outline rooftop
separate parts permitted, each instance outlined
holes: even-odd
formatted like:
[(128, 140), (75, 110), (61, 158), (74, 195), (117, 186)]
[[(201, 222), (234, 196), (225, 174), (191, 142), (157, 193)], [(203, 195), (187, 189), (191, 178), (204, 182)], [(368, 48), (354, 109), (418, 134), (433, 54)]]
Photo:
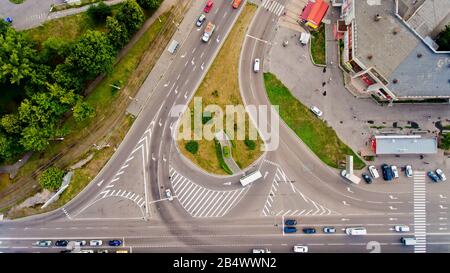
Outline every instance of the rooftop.
[(422, 137), (417, 135), (411, 136), (404, 136), (406, 135), (397, 136), (375, 136), (376, 142), (376, 155), (387, 154), (432, 154), (437, 153), (437, 138), (420, 138)]
[[(414, 31), (418, 33), (420, 37), (424, 38), (428, 36), (435, 36), (442, 30), (445, 25), (449, 23), (450, 17), (450, 0), (424, 0), (422, 4), (414, 9), (414, 13), (409, 17), (402, 17)], [(402, 0), (399, 2), (406, 1)]]

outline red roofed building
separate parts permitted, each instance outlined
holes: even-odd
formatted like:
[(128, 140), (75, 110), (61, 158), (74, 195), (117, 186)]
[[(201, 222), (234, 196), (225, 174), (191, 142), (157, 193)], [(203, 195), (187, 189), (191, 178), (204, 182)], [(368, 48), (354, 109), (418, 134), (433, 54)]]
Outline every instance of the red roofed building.
[(307, 21), (306, 25), (314, 29), (318, 28), (320, 25), (329, 7), (329, 5), (322, 0), (317, 0), (314, 2), (310, 1), (307, 5), (302, 13), (301, 18), (303, 20), (306, 16), (306, 21)]

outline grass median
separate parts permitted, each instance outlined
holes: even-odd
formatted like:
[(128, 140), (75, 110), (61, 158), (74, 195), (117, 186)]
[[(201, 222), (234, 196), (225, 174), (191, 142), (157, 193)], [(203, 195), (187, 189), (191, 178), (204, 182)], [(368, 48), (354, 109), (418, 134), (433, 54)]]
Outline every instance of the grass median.
[[(240, 53), (247, 29), (258, 7), (252, 4), (246, 4), (240, 16), (231, 31), (201, 84), (194, 97), (201, 97), (203, 106), (213, 104), (217, 105), (224, 110), (226, 105), (244, 105), (239, 90), (238, 70)], [(189, 140), (184, 140), (178, 141), (178, 146), (182, 154), (206, 171), (211, 173), (224, 175), (229, 173), (229, 169), (222, 164), (223, 160), (219, 155), (220, 148), (217, 150), (214, 140), (208, 141), (204, 139), (198, 141), (199, 148), (197, 153), (193, 154), (189, 152), (185, 149), (185, 145)], [(262, 153), (260, 149), (262, 141), (259, 137), (256, 141), (256, 149), (249, 149), (243, 140), (234, 140), (231, 153), (238, 166), (242, 169), (253, 163)], [(188, 108), (193, 109), (193, 102), (191, 101)], [(214, 42), (216, 37), (213, 34), (212, 38)], [(247, 117), (246, 125), (249, 122)]]
[(324, 24), (321, 24), (321, 25), (317, 31), (315, 31), (311, 32), (311, 52), (312, 58), (314, 63), (320, 65), (326, 65), (326, 44), (325, 29)]
[(364, 168), (365, 164), (348, 146), (339, 139), (335, 131), (323, 121), (319, 119), (305, 106), (292, 95), (288, 88), (283, 85), (281, 81), (276, 78), (276, 76), (270, 73), (264, 73), (264, 79), (265, 85), (269, 99), (272, 105), (279, 105), (279, 115), (284, 121), (310, 149), (326, 164), (334, 168), (339, 168), (339, 162), (345, 161), (345, 155), (354, 155), (354, 169), (360, 169)]

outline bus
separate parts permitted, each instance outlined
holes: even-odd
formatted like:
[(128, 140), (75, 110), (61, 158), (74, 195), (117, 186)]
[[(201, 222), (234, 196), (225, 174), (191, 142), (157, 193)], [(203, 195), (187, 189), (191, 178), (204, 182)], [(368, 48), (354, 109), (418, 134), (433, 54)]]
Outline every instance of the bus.
[(245, 176), (240, 179), (240, 184), (241, 182), (242, 186), (247, 186), (247, 185), (252, 183), (256, 181), (261, 178), (262, 178), (262, 175), (260, 171), (255, 171)]

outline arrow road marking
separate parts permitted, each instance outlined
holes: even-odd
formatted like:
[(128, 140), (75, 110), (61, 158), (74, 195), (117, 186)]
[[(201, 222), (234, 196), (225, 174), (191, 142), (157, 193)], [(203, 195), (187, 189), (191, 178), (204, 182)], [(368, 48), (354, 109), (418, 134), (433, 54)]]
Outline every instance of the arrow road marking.
[(220, 41), (219, 37), (220, 37), (219, 35), (216, 39), (216, 42), (219, 43)]
[(164, 154), (163, 157), (163, 161), (166, 162), (166, 159)]
[(396, 210), (398, 209), (392, 206), (390, 206), (388, 207), (392, 210)]
[(440, 205), (440, 208), (442, 209), (446, 209), (448, 208), (442, 205)]
[(349, 221), (350, 219), (345, 218), (341, 218), (341, 221)]
[(152, 152), (152, 160), (155, 161), (156, 159), (153, 154)]
[(398, 198), (391, 195), (389, 195), (389, 198), (393, 200), (399, 199)]
[(193, 48), (192, 52), (193, 54), (196, 50), (196, 48)]
[(267, 170), (264, 175), (264, 178), (265, 180), (269, 172)]
[(346, 201), (342, 201), (343, 204), (347, 206), (349, 206), (349, 205)]
[(445, 217), (439, 217), (439, 220), (447, 220), (447, 218)]
[(179, 57), (184, 58), (185, 58), (185, 57), (187, 53), (186, 51), (184, 54)]
[(159, 125), (161, 128), (162, 124), (162, 119), (160, 119), (159, 121)]
[(100, 187), (104, 181), (105, 180), (102, 180), (98, 183), (96, 184)]
[(351, 187), (347, 187), (347, 191), (351, 193), (355, 193), (349, 188)]
[(167, 87), (170, 83), (170, 81), (165, 84), (164, 83), (164, 87)]
[(195, 58), (194, 57), (191, 61), (191, 64), (194, 65), (195, 63), (194, 62)]
[(204, 63), (202, 63), (201, 66), (201, 70), (204, 70)]
[(447, 230), (447, 228), (440, 227), (439, 230)]
[(184, 96), (184, 97), (186, 100), (188, 96), (187, 93), (189, 92), (186, 92)]

